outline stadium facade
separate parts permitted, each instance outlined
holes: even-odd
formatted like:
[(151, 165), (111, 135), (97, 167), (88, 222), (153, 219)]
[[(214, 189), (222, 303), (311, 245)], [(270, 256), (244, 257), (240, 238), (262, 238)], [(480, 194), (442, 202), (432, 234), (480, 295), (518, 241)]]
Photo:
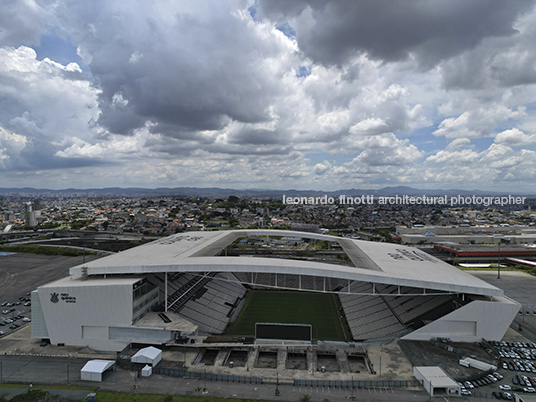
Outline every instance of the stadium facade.
[[(353, 341), (362, 342), (399, 338), (421, 340), (436, 338), (449, 338), (454, 341), (473, 342), (482, 339), (501, 340), (520, 308), (518, 303), (504, 295), (503, 291), (415, 248), (394, 244), (363, 241), (312, 233), (259, 229), (247, 230), (181, 233), (71, 268), (69, 277), (41, 286), (32, 292), (32, 337), (49, 339), (51, 343), (88, 347), (101, 351), (119, 351), (132, 342), (161, 344), (174, 342), (192, 334), (221, 334), (242, 309), (246, 292), (256, 289), (280, 289), (298, 291), (334, 293), (338, 297), (341, 315), (346, 321)], [(320, 241), (330, 245), (323, 255), (345, 256), (330, 259), (321, 257), (312, 258), (307, 245)], [(240, 256), (229, 252), (231, 247), (250, 238), (259, 244)], [(268, 245), (269, 239), (277, 239), (277, 245)]]

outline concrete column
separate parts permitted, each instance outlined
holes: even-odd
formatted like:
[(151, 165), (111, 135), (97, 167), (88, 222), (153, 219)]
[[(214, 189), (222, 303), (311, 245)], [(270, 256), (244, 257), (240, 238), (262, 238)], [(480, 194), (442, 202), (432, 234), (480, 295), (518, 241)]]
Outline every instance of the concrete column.
[(167, 313), (168, 309), (168, 274), (166, 271), (165, 276), (165, 310)]

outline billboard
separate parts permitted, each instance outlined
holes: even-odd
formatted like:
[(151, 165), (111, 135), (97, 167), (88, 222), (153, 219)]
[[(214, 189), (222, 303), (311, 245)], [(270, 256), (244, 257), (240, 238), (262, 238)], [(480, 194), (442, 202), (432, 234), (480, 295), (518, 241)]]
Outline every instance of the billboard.
[(306, 341), (310, 342), (312, 339), (312, 326), (308, 324), (292, 324), (270, 323), (255, 323), (255, 335), (256, 339), (290, 340), (302, 341)]

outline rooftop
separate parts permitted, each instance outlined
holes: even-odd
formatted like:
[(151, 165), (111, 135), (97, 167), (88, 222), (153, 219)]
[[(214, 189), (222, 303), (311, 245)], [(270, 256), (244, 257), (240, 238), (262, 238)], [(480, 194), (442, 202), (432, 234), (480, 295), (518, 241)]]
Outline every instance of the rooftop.
[[(257, 272), (320, 276), (368, 282), (398, 285), (459, 293), (466, 293), (499, 296), (503, 294), (501, 290), (415, 248), (389, 243), (364, 241), (311, 233), (290, 231), (256, 229), (219, 232), (192, 232), (175, 235), (113, 255), (71, 268), (70, 275), (81, 275), (81, 267), (87, 267), (88, 275), (119, 274), (142, 274), (160, 272)], [(292, 236), (304, 238), (339, 242), (356, 267), (340, 266), (314, 261), (305, 261), (244, 256), (240, 257), (215, 256), (239, 237), (248, 235), (255, 236)]]

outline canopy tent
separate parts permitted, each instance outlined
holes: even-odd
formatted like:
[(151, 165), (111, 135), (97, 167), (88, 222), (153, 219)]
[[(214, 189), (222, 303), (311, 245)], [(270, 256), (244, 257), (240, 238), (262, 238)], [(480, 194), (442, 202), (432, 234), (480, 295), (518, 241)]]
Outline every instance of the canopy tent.
[(154, 347), (150, 346), (142, 349), (137, 352), (131, 359), (131, 363), (143, 363), (150, 364), (154, 367), (159, 363), (162, 358), (162, 351)]
[(115, 361), (111, 360), (89, 360), (84, 366), (81, 370), (81, 380), (101, 382), (103, 373), (107, 370), (114, 366)]

